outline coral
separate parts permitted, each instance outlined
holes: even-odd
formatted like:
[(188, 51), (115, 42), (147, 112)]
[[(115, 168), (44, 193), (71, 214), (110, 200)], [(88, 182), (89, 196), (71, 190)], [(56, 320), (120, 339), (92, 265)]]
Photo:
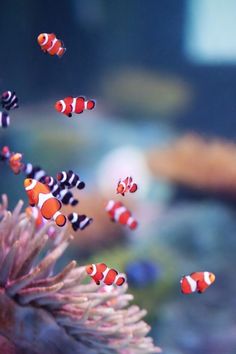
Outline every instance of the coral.
[(54, 240), (49, 240), (45, 233), (50, 224), (44, 226), (40, 231), (36, 232), (33, 220), (29, 220), (21, 210), (23, 202), (19, 202), (12, 213), (7, 210), (7, 197), (3, 196), (0, 208), (0, 330), (0, 345), (5, 354), (57, 354), (61, 353), (66, 354), (74, 353), (101, 354), (119, 353), (124, 354), (160, 352), (160, 348), (154, 346), (151, 338), (146, 336), (150, 328), (145, 322), (140, 320), (146, 313), (134, 305), (127, 308), (128, 302), (133, 299), (132, 295), (126, 293), (127, 285), (119, 288), (113, 288), (108, 292), (92, 282), (88, 283), (82, 283), (86, 276), (85, 267), (77, 267), (75, 261), (71, 262), (55, 275), (54, 268), (55, 264), (70, 243), (70, 237), (62, 230), (58, 230)]
[(167, 148), (151, 151), (148, 156), (148, 161), (152, 171), (155, 176), (174, 182), (201, 190), (203, 190), (215, 193), (228, 195), (234, 198), (236, 197), (236, 145), (232, 143), (218, 140), (217, 139), (205, 140), (198, 136), (189, 134), (181, 138)]

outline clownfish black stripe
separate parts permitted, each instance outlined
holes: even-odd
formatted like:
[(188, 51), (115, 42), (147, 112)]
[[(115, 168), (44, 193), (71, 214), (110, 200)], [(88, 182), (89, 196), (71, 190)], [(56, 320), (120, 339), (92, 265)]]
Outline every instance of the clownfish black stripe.
[(88, 217), (85, 215), (80, 215), (74, 212), (68, 215), (68, 219), (71, 223), (73, 230), (76, 231), (79, 229), (82, 230), (86, 228), (92, 221), (93, 219)]
[(84, 182), (80, 180), (79, 176), (71, 170), (70, 170), (67, 172), (63, 171), (58, 173), (57, 175), (57, 179), (61, 186), (64, 186), (68, 188), (69, 189), (75, 187), (79, 189), (83, 189), (85, 187), (85, 183)]
[(30, 163), (26, 163), (23, 168), (23, 170), (25, 173), (27, 178), (34, 179), (41, 182), (42, 181), (43, 181), (46, 175), (46, 173), (42, 168), (38, 166), (34, 166)]
[(14, 109), (19, 107), (18, 104), (18, 99), (15, 93), (16, 92), (6, 91), (2, 94), (1, 99), (1, 103), (3, 108), (7, 110)]
[(65, 205), (66, 205), (70, 204), (68, 205), (74, 206), (78, 204), (80, 202), (76, 199), (75, 199), (72, 193), (73, 192), (71, 192), (66, 189), (64, 189), (60, 191), (59, 198), (61, 202)]
[(0, 126), (3, 128), (5, 128), (9, 126), (10, 124), (10, 116), (5, 112), (0, 112)]

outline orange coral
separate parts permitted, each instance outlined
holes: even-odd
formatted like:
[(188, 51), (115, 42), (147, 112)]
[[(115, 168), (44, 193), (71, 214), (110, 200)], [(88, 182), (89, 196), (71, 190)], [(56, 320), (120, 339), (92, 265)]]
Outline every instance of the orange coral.
[(179, 139), (169, 147), (162, 149), (151, 151), (148, 155), (148, 161), (153, 174), (158, 177), (166, 179), (173, 182), (185, 185), (201, 190), (207, 190), (211, 192), (218, 193), (229, 194), (235, 198), (236, 196), (236, 144), (218, 139), (205, 140), (196, 135), (189, 134)]

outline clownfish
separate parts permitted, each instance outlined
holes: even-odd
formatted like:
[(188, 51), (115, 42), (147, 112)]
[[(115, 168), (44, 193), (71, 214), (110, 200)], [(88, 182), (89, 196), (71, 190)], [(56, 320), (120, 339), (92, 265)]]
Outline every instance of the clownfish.
[(9, 91), (5, 91), (1, 96), (1, 103), (3, 108), (7, 110), (14, 109), (18, 108), (19, 107), (18, 103), (18, 99), (14, 91), (13, 92)]
[(55, 35), (56, 34), (50, 33), (52, 34), (43, 33), (38, 36), (37, 41), (44, 53), (48, 53), (53, 56), (53, 55), (57, 55), (58, 57), (62, 57), (66, 50), (62, 41), (57, 39)]
[(0, 159), (6, 161), (4, 160), (9, 160), (10, 156), (11, 156), (11, 152), (8, 146), (3, 146), (3, 147), (0, 154)]
[(25, 163), (23, 167), (23, 170), (27, 178), (34, 179), (38, 181), (43, 182), (45, 177), (46, 177), (46, 173), (42, 168), (38, 166), (34, 166), (30, 163)]
[(93, 220), (93, 219), (88, 217), (85, 215), (80, 215), (74, 212), (68, 215), (68, 219), (71, 223), (73, 230), (76, 231), (79, 229), (82, 230), (86, 228)]
[(89, 276), (94, 280), (97, 285), (103, 284), (107, 285), (111, 285), (116, 284), (114, 285), (120, 286), (124, 284), (126, 280), (126, 276), (122, 273), (118, 273), (115, 269), (108, 268), (106, 264), (102, 263), (98, 263), (100, 264), (95, 264), (87, 265), (86, 267), (86, 271)]
[(64, 226), (67, 220), (65, 215), (64, 215), (59, 211), (61, 208), (61, 202), (56, 198), (52, 194), (48, 186), (34, 179), (27, 178), (24, 182), (24, 186), (28, 197), (30, 206), (37, 206), (40, 210), (43, 217), (47, 220), (53, 219), (57, 225), (61, 227)]
[(41, 182), (47, 185), (49, 188), (53, 196), (58, 198), (59, 195), (61, 191), (61, 187), (60, 187), (55, 179), (51, 176), (45, 176)]
[(69, 205), (74, 206), (78, 204), (80, 202), (76, 199), (75, 199), (71, 191), (69, 191), (64, 187), (63, 187), (57, 183), (57, 181), (51, 176), (46, 176), (44, 179), (43, 183), (47, 184), (50, 189), (51, 193), (56, 197), (65, 205)]
[(22, 158), (22, 154), (20, 153), (15, 153), (11, 154), (11, 155), (9, 159), (9, 164), (11, 168), (14, 173), (15, 174), (19, 174), (21, 172), (23, 165), (22, 160), (21, 162)]
[(5, 112), (0, 112), (0, 127), (5, 128), (7, 128), (10, 124), (10, 116)]
[(212, 273), (206, 271), (204, 272), (196, 272), (192, 273), (189, 275), (183, 276), (180, 281), (181, 286), (181, 290), (183, 294), (189, 294), (194, 292), (203, 293), (215, 280), (215, 275)]
[(137, 221), (133, 218), (131, 212), (120, 202), (115, 202), (114, 200), (110, 200), (107, 204), (105, 208), (111, 218), (111, 220), (119, 223), (123, 225), (127, 225), (131, 230), (137, 229), (136, 228), (138, 224)]
[(69, 191), (66, 189), (62, 189), (59, 194), (58, 198), (62, 203), (63, 205), (67, 205), (76, 206), (79, 202), (79, 200), (74, 198), (74, 197), (71, 191)]
[(138, 187), (136, 183), (134, 183), (132, 177), (126, 177), (124, 181), (119, 180), (117, 187), (117, 194), (121, 194), (122, 196), (126, 195), (124, 194), (129, 191), (131, 193), (133, 193), (137, 191)]
[(60, 186), (65, 187), (69, 189), (75, 187), (79, 189), (81, 189), (85, 188), (85, 184), (84, 182), (80, 180), (79, 176), (71, 170), (67, 171), (69, 172), (62, 171), (57, 174), (57, 179), (60, 184)]
[(54, 106), (57, 112), (61, 113), (69, 117), (72, 117), (72, 113), (80, 114), (81, 113), (85, 110), (92, 110), (95, 106), (95, 101), (93, 100), (87, 100), (86, 101), (84, 97), (78, 97), (74, 98), (70, 96), (56, 102)]

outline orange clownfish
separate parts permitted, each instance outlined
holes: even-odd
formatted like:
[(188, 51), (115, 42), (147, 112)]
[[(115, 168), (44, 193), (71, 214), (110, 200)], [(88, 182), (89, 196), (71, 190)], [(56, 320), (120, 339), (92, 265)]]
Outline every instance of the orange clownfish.
[(126, 195), (124, 194), (129, 191), (131, 193), (133, 193), (137, 191), (138, 187), (136, 183), (134, 183), (132, 177), (126, 177), (126, 179), (122, 181), (120, 179), (117, 186), (117, 194), (121, 194), (122, 196)]
[(28, 197), (30, 206), (37, 206), (40, 210), (43, 217), (47, 220), (53, 219), (57, 225), (61, 227), (64, 226), (67, 220), (65, 215), (64, 215), (59, 211), (61, 208), (61, 202), (56, 198), (52, 194), (48, 186), (34, 179), (27, 178), (24, 182), (24, 186)]
[(86, 271), (89, 276), (95, 281), (97, 285), (101, 285), (99, 284), (102, 283), (106, 285), (111, 285), (115, 284), (115, 285), (119, 286), (123, 285), (126, 280), (126, 276), (122, 273), (118, 273), (115, 269), (108, 268), (106, 264), (102, 263), (98, 263), (100, 264), (95, 264), (87, 265), (86, 267)]
[(81, 113), (85, 110), (92, 110), (95, 106), (95, 101), (93, 100), (87, 100), (86, 101), (84, 97), (78, 97), (74, 98), (70, 96), (56, 102), (54, 107), (58, 112), (63, 114), (69, 117), (72, 117), (72, 113), (80, 114)]
[(43, 33), (38, 36), (37, 40), (41, 48), (45, 53), (49, 53), (51, 55), (57, 55), (58, 57), (62, 57), (66, 50), (62, 41), (57, 39), (55, 35), (56, 34), (50, 33), (52, 34)]
[(132, 230), (136, 229), (137, 225), (138, 227), (138, 222), (133, 218), (131, 212), (120, 202), (115, 202), (114, 200), (110, 200), (107, 204), (105, 208), (111, 218), (111, 220), (119, 223), (123, 225), (126, 225)]
[(195, 292), (202, 293), (215, 281), (215, 275), (212, 273), (206, 271), (204, 272), (195, 272), (190, 274), (190, 275), (185, 276), (184, 275), (180, 281), (182, 293), (187, 294), (188, 294)]
[(19, 174), (21, 171), (23, 167), (23, 163), (21, 162), (22, 158), (22, 154), (20, 153), (14, 153), (10, 156), (9, 160), (9, 164), (11, 168), (14, 173), (15, 174)]

